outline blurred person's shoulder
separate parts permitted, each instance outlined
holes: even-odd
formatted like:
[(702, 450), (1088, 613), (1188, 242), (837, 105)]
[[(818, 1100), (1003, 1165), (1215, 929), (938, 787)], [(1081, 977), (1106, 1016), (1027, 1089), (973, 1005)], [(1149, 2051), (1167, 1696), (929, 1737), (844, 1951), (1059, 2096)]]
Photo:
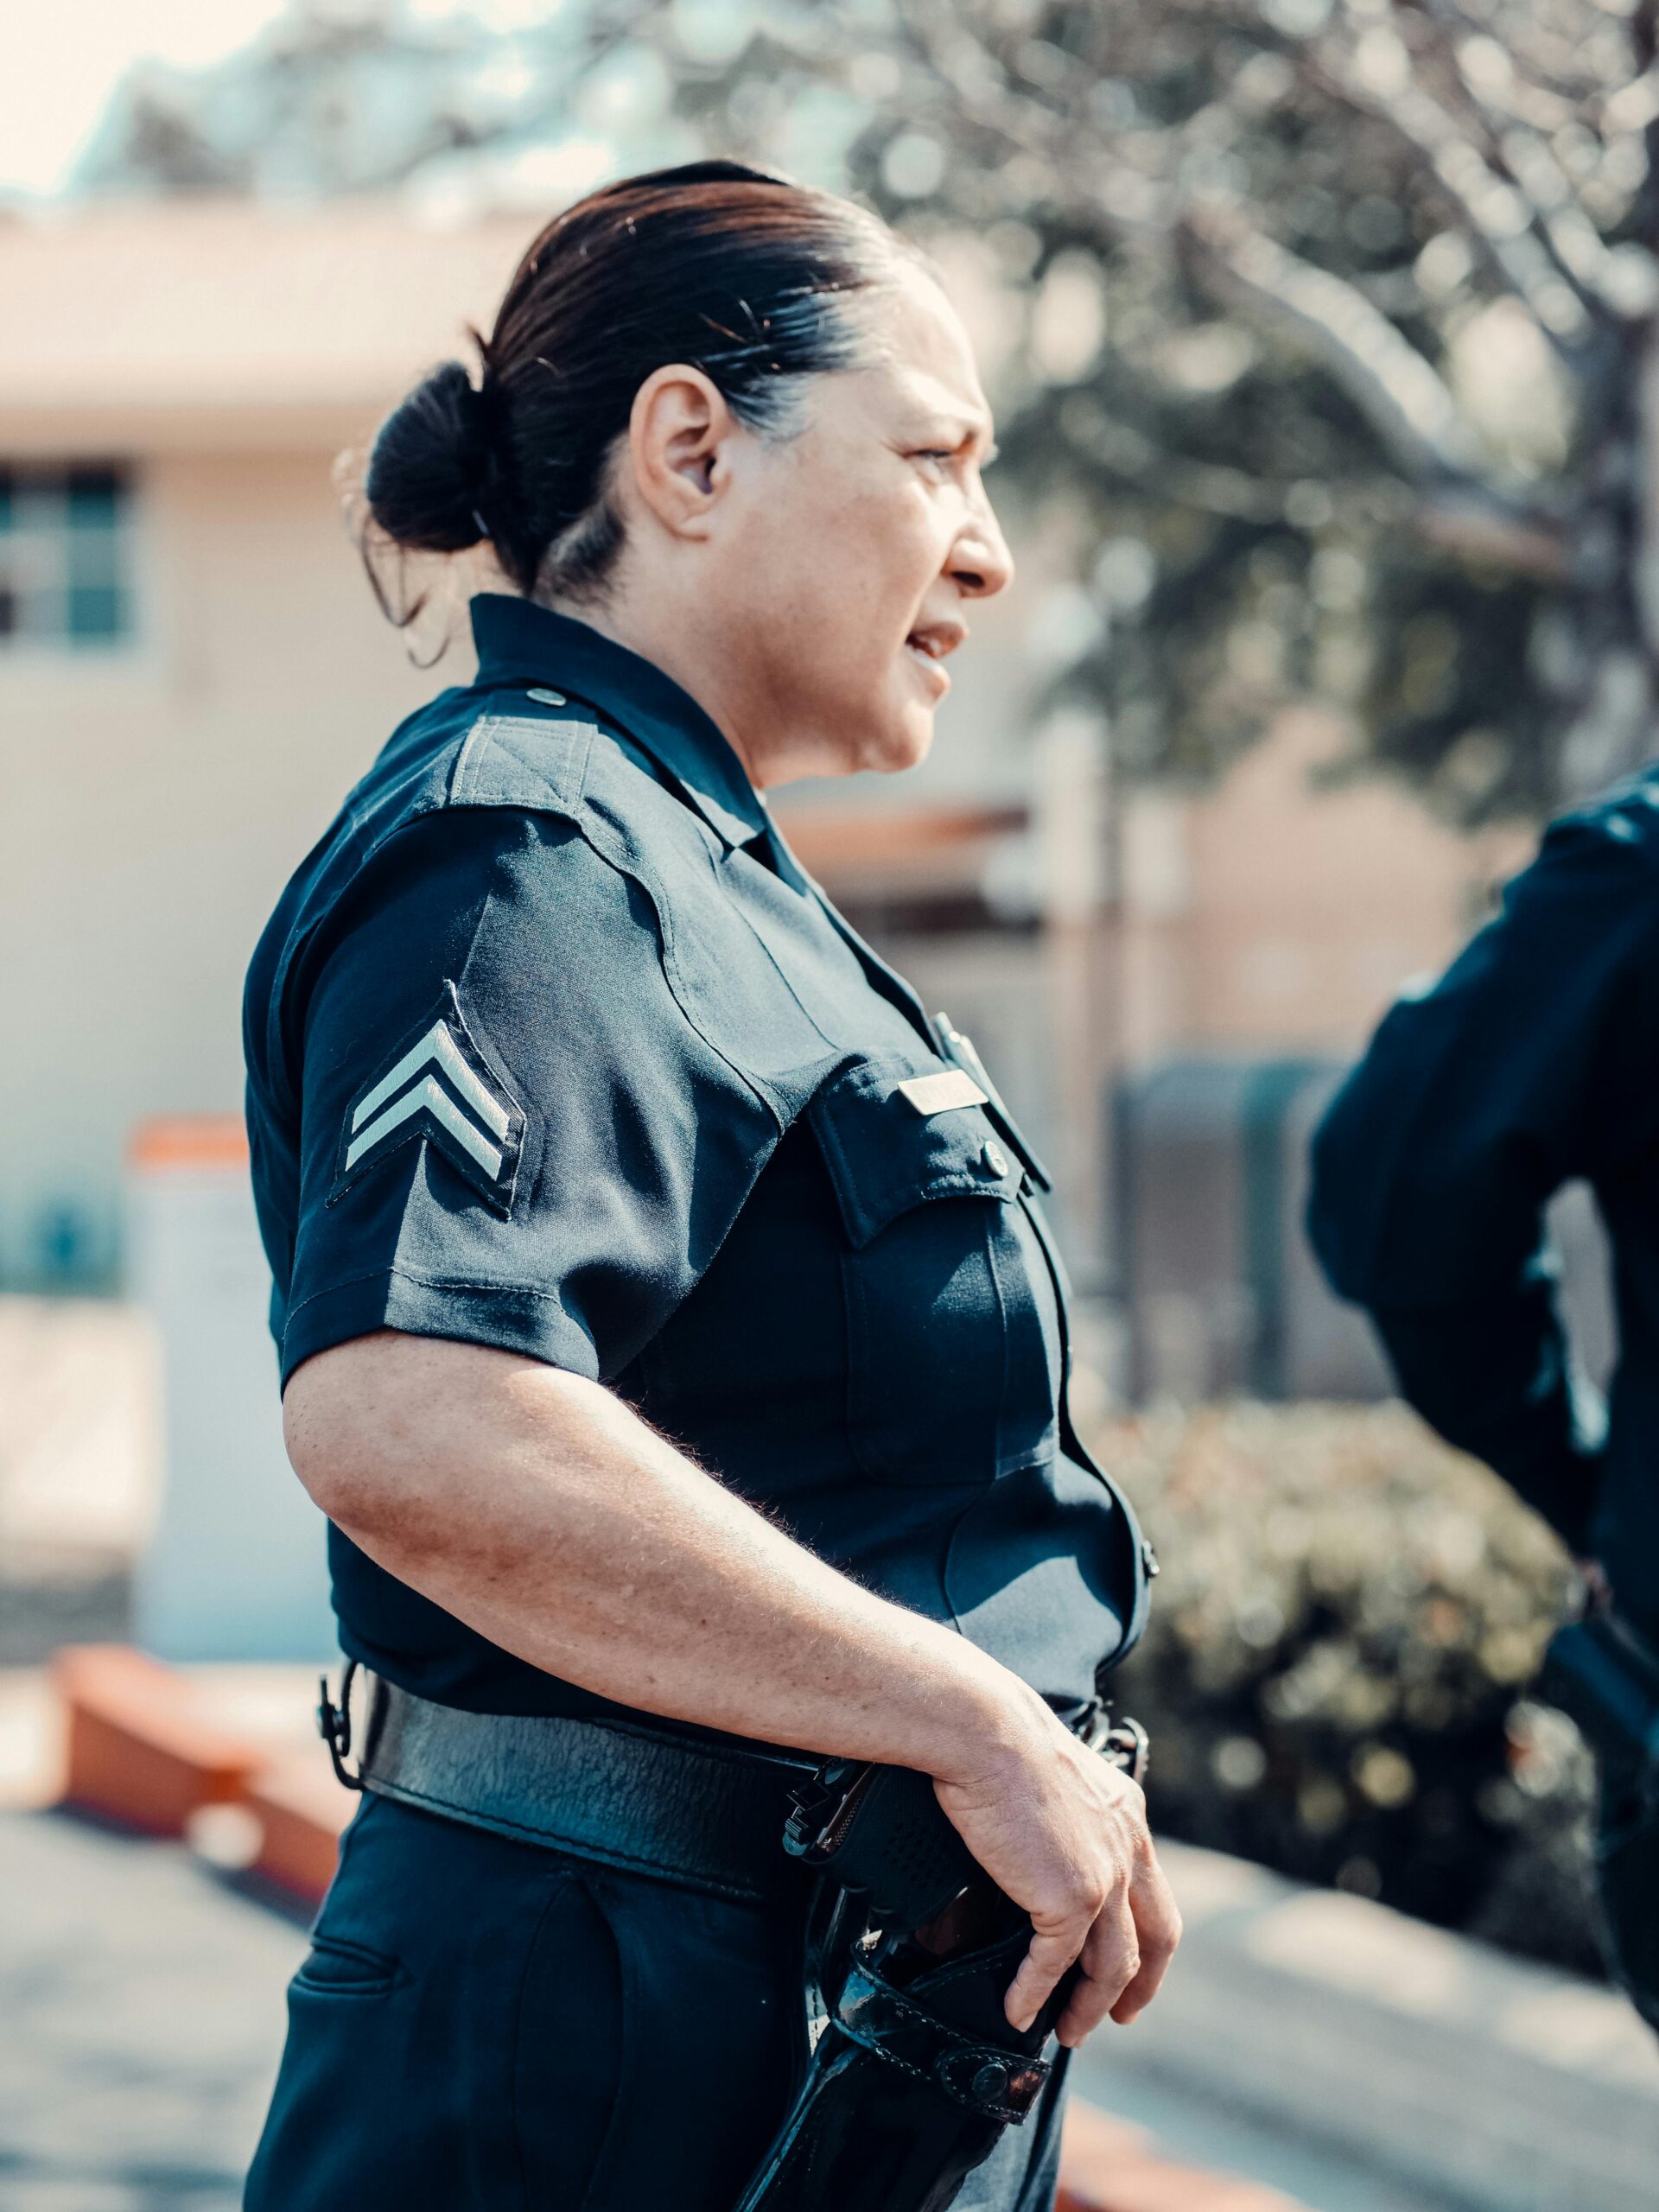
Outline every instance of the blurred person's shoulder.
[(1654, 761), (1555, 817), (1546, 828), (1540, 849), (1540, 859), (1626, 855), (1651, 869), (1659, 868), (1659, 760)]
[(1546, 825), (1534, 859), (1506, 883), (1500, 899), (1503, 913), (1557, 941), (1560, 948), (1630, 942), (1634, 933), (1645, 944), (1659, 928), (1659, 761), (1655, 761), (1560, 813)]

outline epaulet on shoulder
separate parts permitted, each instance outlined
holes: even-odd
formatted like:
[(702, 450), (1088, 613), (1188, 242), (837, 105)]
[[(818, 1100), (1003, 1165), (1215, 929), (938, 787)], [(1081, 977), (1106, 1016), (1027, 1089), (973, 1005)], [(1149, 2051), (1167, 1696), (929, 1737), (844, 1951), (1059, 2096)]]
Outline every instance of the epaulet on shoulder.
[(582, 798), (597, 719), (593, 710), (577, 700), (539, 706), (516, 693), (486, 699), (465, 731), (452, 760), (444, 799), (448, 806), (527, 808), (574, 816)]
[(1545, 843), (1558, 845), (1589, 841), (1639, 851), (1643, 857), (1659, 865), (1659, 764), (1629, 777), (1553, 820), (1546, 833)]

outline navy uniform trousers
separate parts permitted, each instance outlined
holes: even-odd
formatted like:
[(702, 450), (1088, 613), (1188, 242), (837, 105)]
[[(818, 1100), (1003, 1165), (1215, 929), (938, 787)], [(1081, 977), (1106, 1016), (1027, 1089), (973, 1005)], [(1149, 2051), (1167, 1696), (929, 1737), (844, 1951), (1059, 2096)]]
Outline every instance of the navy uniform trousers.
[[(803, 2042), (800, 1911), (738, 1904), (367, 1796), (344, 1840), (340, 1866), (314, 1930), (312, 1950), (290, 1985), (288, 2048), (245, 2198), (245, 2212), (731, 2212), (787, 2105)], [(1063, 2068), (1024, 2127), (1011, 2127), (957, 2201), (963, 2212), (1047, 2212), (1057, 2184)]]

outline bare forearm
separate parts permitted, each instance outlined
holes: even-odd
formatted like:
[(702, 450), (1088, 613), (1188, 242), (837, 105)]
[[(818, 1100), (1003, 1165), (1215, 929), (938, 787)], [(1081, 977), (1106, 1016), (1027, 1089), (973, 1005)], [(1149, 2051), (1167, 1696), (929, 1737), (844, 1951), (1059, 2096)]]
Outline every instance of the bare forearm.
[[(601, 1387), (522, 1358), (429, 1340), (385, 1335), (321, 1356), (293, 1378), (286, 1403), (290, 1449), (303, 1473), (332, 1461), (334, 1473), (312, 1484), (348, 1535), (381, 1564), (496, 1643), (531, 1663), (630, 1707), (762, 1739), (950, 1775), (961, 1758), (982, 1759), (987, 1736), (1034, 1720), (1015, 1678), (953, 1634), (862, 1589), (820, 1560), (687, 1459)], [(396, 1475), (384, 1483), (351, 1457), (370, 1451)]]
[(1179, 1920), (1154, 1855), (1139, 1789), (1076, 1743), (1033, 1692), (965, 1640), (854, 1585), (736, 1498), (597, 1385), (500, 1351), (383, 1332), (316, 1357), (291, 1377), (284, 1406), (289, 1452), (314, 1497), (373, 1558), (497, 1643), (545, 1669), (637, 1708), (804, 1749), (912, 1767), (933, 1775), (940, 1802), (980, 1865), (1032, 1916), (1033, 1944), (1006, 1998), (1009, 2018), (1025, 2029), (1074, 1961), (1083, 1970), (1060, 2026), (1064, 2040), (1078, 2042), (1107, 2011), (1126, 2021), (1151, 1999), (1179, 1935)]

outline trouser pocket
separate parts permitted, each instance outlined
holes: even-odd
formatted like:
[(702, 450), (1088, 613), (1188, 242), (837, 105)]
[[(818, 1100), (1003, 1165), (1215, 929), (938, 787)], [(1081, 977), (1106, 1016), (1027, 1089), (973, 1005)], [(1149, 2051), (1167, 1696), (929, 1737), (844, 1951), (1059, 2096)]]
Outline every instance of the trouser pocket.
[(294, 1978), (290, 1989), (327, 1997), (369, 1999), (387, 1995), (408, 1977), (397, 1960), (347, 1939), (332, 1938), (314, 1936), (311, 1951)]
[(804, 2031), (798, 1916), (727, 1903), (648, 1878), (590, 1868), (561, 1896), (542, 1927), (524, 1989), (514, 2076), (518, 2139), (529, 2205), (582, 2212), (730, 2212), (787, 2105)]
[(512, 2113), (518, 2006), (537, 1929), (572, 1878), (567, 1861), (372, 1797), (353, 1821), (308, 1954), (288, 1988), (289, 2034), (264, 2133), (248, 2178), (245, 2212), (520, 2212), (524, 2202)]
[(732, 1904), (372, 1798), (353, 1822), (308, 1958), (290, 1985), (289, 2041), (245, 2198), (245, 2212), (728, 2212), (786, 2105), (802, 2029), (798, 1914)]

